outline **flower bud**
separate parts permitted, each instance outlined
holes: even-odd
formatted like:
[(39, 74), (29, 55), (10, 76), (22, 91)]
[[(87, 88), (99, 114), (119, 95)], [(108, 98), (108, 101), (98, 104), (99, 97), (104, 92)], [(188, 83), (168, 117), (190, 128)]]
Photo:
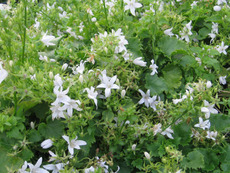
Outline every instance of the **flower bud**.
[(96, 22), (97, 19), (94, 17), (91, 19), (92, 22)]
[(62, 70), (65, 71), (67, 69), (68, 65), (66, 62), (64, 65), (63, 63)]
[(33, 73), (34, 73), (34, 71), (33, 67), (30, 66), (29, 69), (30, 72)]
[(82, 84), (83, 82), (83, 78), (84, 80), (83, 75), (81, 75), (79, 76), (79, 80)]
[(214, 11), (220, 11), (221, 9), (221, 7), (219, 6), (215, 6), (213, 7)]
[(53, 72), (49, 72), (49, 75), (50, 79), (53, 79)]
[(124, 91), (123, 89), (121, 92), (121, 97), (124, 98), (126, 93), (125, 89)]
[(136, 147), (136, 144), (133, 144), (132, 146), (132, 150), (135, 151)]
[(11, 61), (10, 59), (9, 64), (12, 68), (13, 63), (12, 59)]
[(33, 130), (35, 127), (35, 126), (34, 122), (31, 122), (30, 125)]
[(210, 88), (212, 85), (211, 81), (207, 81), (206, 86), (208, 88)]
[(41, 143), (41, 147), (44, 149), (50, 148), (52, 146), (53, 142), (51, 139), (48, 139), (46, 140)]
[(150, 158), (151, 158), (149, 153), (148, 152), (144, 152), (144, 154), (146, 158), (146, 159), (150, 160)]

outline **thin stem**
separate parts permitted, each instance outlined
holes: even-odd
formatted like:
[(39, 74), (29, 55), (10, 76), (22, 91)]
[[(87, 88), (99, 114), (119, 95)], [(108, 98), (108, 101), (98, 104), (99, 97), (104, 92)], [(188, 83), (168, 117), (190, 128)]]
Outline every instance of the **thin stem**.
[(27, 22), (27, 6), (26, 1), (23, 1), (24, 7), (24, 31), (23, 42), (22, 55), (22, 59), (21, 60), (23, 64), (25, 57), (25, 51), (26, 37)]
[(105, 4), (105, 0), (103, 0), (104, 13), (106, 18), (106, 22), (107, 28), (106, 26), (107, 30), (109, 27), (107, 15), (106, 5)]
[(122, 16), (121, 21), (123, 21), (124, 13), (124, 4), (123, 0), (121, 0), (121, 4)]

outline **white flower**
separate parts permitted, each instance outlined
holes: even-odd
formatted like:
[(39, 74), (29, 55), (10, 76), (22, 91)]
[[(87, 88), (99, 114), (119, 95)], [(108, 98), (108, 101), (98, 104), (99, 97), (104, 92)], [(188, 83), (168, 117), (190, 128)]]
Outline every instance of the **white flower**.
[(135, 151), (137, 144), (133, 144), (131, 148), (132, 148), (133, 151)]
[(223, 3), (227, 4), (227, 1), (225, 0), (217, 0), (217, 5), (222, 5)]
[(83, 22), (82, 21), (78, 27), (80, 28), (79, 31), (79, 32), (83, 32), (83, 28), (84, 28)]
[(212, 22), (212, 33), (214, 33), (218, 34), (218, 23), (216, 23)]
[(133, 59), (133, 63), (140, 66), (145, 67), (147, 63), (142, 60), (142, 57), (140, 57), (136, 58), (134, 61)]
[(75, 100), (71, 99), (66, 103), (68, 104), (65, 104), (62, 108), (63, 110), (67, 110), (67, 113), (69, 117), (72, 117), (73, 113), (73, 109), (77, 110), (78, 111), (82, 111), (81, 107), (80, 109), (79, 106), (81, 103), (79, 100)]
[(80, 146), (88, 145), (87, 144), (85, 141), (81, 140), (77, 140), (78, 137), (76, 135), (76, 138), (71, 140), (72, 141), (70, 141), (68, 136), (64, 135), (62, 136), (68, 144), (68, 149), (71, 155), (75, 154), (74, 153), (74, 148), (79, 150), (80, 148), (81, 150)]
[(46, 56), (39, 55), (39, 60), (48, 62), (48, 57)]
[(91, 86), (90, 90), (89, 88), (85, 88), (83, 91), (85, 92), (86, 90), (88, 93), (88, 97), (89, 99), (93, 99), (96, 106), (97, 108), (97, 101), (96, 96), (97, 98), (98, 92), (93, 90), (95, 90), (95, 88)]
[(3, 70), (2, 63), (1, 61), (0, 64), (0, 85), (4, 79), (5, 81), (5, 79), (8, 75), (8, 73), (4, 68)]
[(170, 128), (172, 127), (168, 127), (165, 131), (161, 132), (162, 135), (167, 135), (168, 138), (173, 139), (174, 139), (172, 135), (173, 132), (174, 134), (174, 131)]
[(137, 90), (141, 93), (142, 97), (140, 101), (137, 103), (141, 104), (145, 103), (145, 106), (148, 107), (149, 107), (150, 92), (149, 88), (146, 93), (146, 95), (141, 89)]
[(83, 74), (85, 68), (84, 65), (85, 63), (82, 59), (80, 62), (80, 65), (78, 65), (72, 69), (74, 74)]
[(55, 161), (57, 157), (58, 156), (51, 151), (48, 151), (51, 156), (48, 162)]
[(193, 3), (191, 5), (192, 9), (194, 6), (197, 6), (198, 1), (193, 1)]
[(219, 79), (219, 83), (223, 85), (227, 84), (226, 83), (226, 76), (220, 76)]
[(21, 168), (21, 169), (18, 170), (18, 173), (28, 173), (30, 172), (26, 171), (27, 167), (28, 166), (27, 161), (25, 161)]
[(94, 17), (91, 19), (92, 22), (96, 22), (97, 21), (96, 17)]
[(154, 65), (154, 60), (152, 58), (151, 62), (152, 64), (148, 67), (152, 69), (152, 71), (150, 75), (155, 75), (153, 74), (158, 73), (157, 70), (158, 67), (155, 63)]
[(35, 24), (33, 25), (38, 31), (39, 25), (40, 27), (40, 22), (37, 21), (37, 18), (35, 18)]
[(65, 118), (63, 110), (59, 103), (58, 104), (54, 103), (56, 104), (52, 103), (51, 105), (53, 106), (50, 108), (52, 112), (52, 120), (56, 119), (55, 118), (59, 119), (60, 118)]
[(35, 165), (34, 165), (30, 163), (28, 163), (30, 169), (30, 173), (50, 173), (48, 171), (42, 168), (40, 168), (40, 167), (42, 163), (42, 158), (41, 156)]
[(149, 153), (148, 152), (144, 152), (144, 154), (146, 158), (146, 159), (150, 160), (151, 157)]
[(217, 45), (216, 50), (220, 53), (225, 53), (223, 54), (227, 55), (226, 48), (227, 50), (228, 46), (225, 46), (223, 40), (221, 44), (222, 45)]
[(210, 88), (212, 85), (211, 81), (207, 81), (206, 86), (208, 88)]
[(159, 124), (154, 125), (153, 129), (154, 137), (157, 133), (161, 133), (162, 131), (161, 127), (162, 127), (161, 123), (157, 123)]
[(59, 12), (59, 17), (62, 18), (68, 18), (66, 19), (70, 18), (67, 16), (67, 12), (65, 11), (64, 10), (62, 14), (60, 13)]
[(60, 86), (61, 88), (63, 83), (62, 79), (58, 73), (57, 75), (55, 75), (54, 79), (53, 83), (54, 81), (54, 86), (58, 89)]
[(171, 28), (166, 30), (165, 29), (164, 34), (165, 34), (171, 37), (171, 36), (175, 35), (171, 32), (173, 28)]
[(60, 163), (56, 164), (52, 164), (44, 165), (43, 167), (48, 170), (52, 171), (52, 173), (58, 173), (61, 171), (59, 170), (64, 170), (64, 168), (65, 164), (63, 163)]
[(221, 7), (219, 6), (215, 6), (213, 7), (214, 11), (220, 11), (221, 9)]
[(211, 37), (210, 43), (212, 43), (215, 38), (216, 38), (216, 34), (212, 33), (207, 34)]
[(124, 54), (122, 55), (125, 61), (129, 60), (132, 55), (132, 53), (124, 52)]
[(87, 13), (91, 15), (91, 16), (95, 16), (94, 15), (91, 9), (89, 7), (87, 10)]
[(217, 136), (217, 131), (215, 132), (213, 131), (209, 132), (211, 131), (207, 131), (207, 136), (205, 137), (211, 139), (215, 141)]
[(67, 32), (72, 36), (75, 38), (77, 38), (77, 34), (76, 36), (75, 32), (73, 32), (71, 27), (67, 27), (66, 33)]
[(199, 118), (199, 123), (194, 125), (194, 127), (198, 127), (203, 129), (204, 131), (206, 128), (209, 129), (211, 125), (209, 121), (210, 120), (203, 121), (203, 120), (200, 116)]
[(30, 78), (31, 80), (35, 80), (36, 78), (36, 74), (32, 75), (30, 75)]
[(157, 100), (157, 96), (153, 96), (151, 99), (151, 96), (148, 100), (150, 107), (153, 108), (154, 111), (156, 111), (156, 106), (158, 103), (159, 102), (155, 100)]
[(41, 143), (41, 147), (44, 149), (50, 148), (53, 144), (53, 141), (51, 139), (47, 139)]
[(214, 105), (210, 105), (208, 101), (204, 100), (204, 106), (206, 106), (201, 108), (201, 112), (204, 112), (205, 114), (205, 118), (208, 119), (209, 118), (211, 113), (214, 114), (218, 114), (218, 111), (212, 107), (216, 106), (213, 104)]
[(67, 69), (68, 65), (69, 64), (65, 63), (62, 65), (62, 70), (65, 71)]
[(92, 165), (91, 167), (84, 170), (85, 173), (94, 173), (95, 171), (95, 169)]
[(130, 11), (133, 16), (135, 16), (135, 9), (138, 8), (142, 7), (142, 4), (139, 3), (134, 0), (124, 0), (125, 3), (127, 3), (127, 5), (125, 5), (125, 11), (127, 10), (131, 10)]
[(69, 92), (69, 88), (67, 88), (67, 89), (63, 91), (61, 86), (60, 89), (56, 87), (54, 89), (54, 95), (55, 93), (57, 97), (54, 103), (55, 104), (60, 103), (60, 102), (64, 104), (69, 104), (70, 100), (71, 100), (69, 96), (65, 95)]
[(47, 47), (55, 45), (54, 43), (51, 42), (55, 39), (55, 37), (51, 35), (47, 35), (47, 31), (43, 36), (41, 40)]
[(187, 42), (191, 41), (189, 40), (189, 36), (192, 35), (191, 29), (192, 29), (191, 23), (193, 22), (191, 21), (187, 24), (186, 25), (183, 29), (183, 31), (180, 31), (181, 39), (183, 40), (184, 38), (186, 42)]
[(111, 78), (111, 79), (105, 75), (103, 75), (101, 82), (102, 82), (101, 84), (96, 87), (99, 88), (105, 88), (105, 96), (106, 98), (110, 96), (111, 94), (111, 89), (117, 89), (121, 88), (117, 85), (113, 83), (116, 81), (117, 77), (116, 75)]

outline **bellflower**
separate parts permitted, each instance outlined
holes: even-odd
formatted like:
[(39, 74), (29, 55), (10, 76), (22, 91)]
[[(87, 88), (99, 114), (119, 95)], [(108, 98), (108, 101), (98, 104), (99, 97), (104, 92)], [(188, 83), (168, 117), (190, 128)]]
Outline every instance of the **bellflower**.
[(44, 149), (50, 148), (53, 144), (53, 141), (50, 139), (48, 139), (46, 140), (41, 143), (41, 147)]
[(105, 96), (106, 98), (110, 96), (111, 94), (111, 89), (117, 89), (121, 88), (117, 85), (113, 83), (116, 81), (117, 77), (116, 75), (111, 78), (111, 79), (109, 78), (105, 75), (103, 75), (102, 79), (103, 77), (103, 79), (101, 84), (96, 87), (99, 88), (105, 88)]
[(202, 130), (209, 129), (211, 125), (209, 121), (209, 120), (202, 121), (204, 120), (200, 117), (199, 118), (199, 123), (194, 125), (194, 127), (198, 127), (204, 129)]
[(54, 88), (54, 95), (55, 93), (57, 97), (54, 103), (55, 104), (60, 103), (60, 102), (65, 104), (69, 104), (70, 100), (71, 101), (70, 97), (66, 95), (69, 91), (69, 88), (67, 88), (67, 89), (63, 91), (61, 86), (60, 89), (56, 88)]
[(68, 136), (64, 135), (62, 136), (64, 140), (68, 143), (68, 149), (71, 155), (75, 154), (74, 153), (74, 148), (78, 150), (82, 149), (79, 147), (81, 146), (87, 145), (87, 143), (85, 141), (81, 140), (77, 140), (78, 137), (76, 135), (76, 138), (71, 140), (70, 140)]
[(165, 34), (171, 37), (171, 36), (175, 35), (172, 33), (172, 29), (174, 28), (172, 28), (165, 30), (164, 33)]
[(192, 35), (191, 29), (192, 29), (191, 23), (193, 22), (191, 21), (187, 24), (186, 25), (183, 29), (183, 31), (180, 31), (181, 39), (183, 40), (184, 38), (186, 42), (187, 42), (191, 41), (189, 40), (189, 36)]
[(217, 45), (216, 49), (219, 53), (223, 53), (223, 54), (227, 55), (226, 48), (227, 50), (228, 46), (224, 45), (224, 42), (222, 40), (221, 45)]
[(214, 114), (218, 114), (218, 111), (212, 107), (216, 106), (213, 104), (211, 106), (211, 103), (210, 105), (208, 101), (204, 100), (204, 106), (206, 106), (201, 108), (201, 112), (204, 112), (205, 114), (205, 118), (208, 119), (209, 118), (211, 113)]
[(223, 85), (227, 84), (226, 83), (226, 76), (220, 76), (219, 79), (219, 83)]
[(42, 163), (42, 158), (41, 156), (35, 165), (34, 165), (30, 163), (28, 163), (30, 170), (31, 173), (50, 173), (48, 171), (42, 168), (40, 168), (40, 167)]
[(142, 7), (142, 4), (139, 3), (134, 0), (124, 0), (124, 2), (128, 5), (125, 5), (125, 11), (127, 10), (131, 10), (130, 11), (133, 16), (135, 16), (135, 9), (138, 8)]
[(68, 104), (65, 104), (62, 108), (63, 110), (67, 110), (67, 115), (70, 117), (72, 117), (73, 113), (73, 109), (77, 110), (78, 111), (82, 111), (81, 107), (80, 109), (79, 106), (81, 103), (79, 100), (75, 100), (71, 99), (66, 103)]
[(28, 173), (30, 172), (26, 171), (28, 165), (27, 161), (25, 161), (21, 168), (21, 169), (18, 170), (18, 173)]
[(150, 92), (149, 88), (146, 93), (146, 95), (141, 89), (137, 90), (141, 93), (142, 97), (140, 101), (137, 103), (141, 104), (145, 103), (145, 106), (148, 107), (149, 107)]
[(64, 170), (64, 168), (65, 164), (63, 163), (60, 163), (56, 164), (52, 164), (44, 165), (43, 167), (48, 170), (52, 171), (52, 173), (58, 173), (61, 171), (59, 170)]
[(142, 57), (140, 57), (136, 58), (134, 61), (133, 59), (133, 63), (140, 66), (145, 67), (147, 63), (142, 60)]
[(60, 118), (65, 118), (64, 114), (63, 109), (60, 105), (59, 103), (54, 103), (50, 104), (52, 105), (50, 109), (52, 112), (52, 120), (56, 119), (55, 118), (59, 119)]
[(56, 45), (55, 44), (51, 42), (55, 39), (55, 37), (51, 35), (47, 35), (47, 31), (43, 36), (41, 40), (47, 47)]
[(152, 71), (150, 75), (155, 75), (153, 74), (158, 73), (157, 70), (158, 67), (155, 63), (154, 65), (154, 60), (152, 58), (151, 62), (152, 64), (148, 67), (152, 69)]
[(211, 131), (207, 131), (207, 135), (206, 138), (211, 139), (215, 141), (217, 136), (217, 131), (215, 132), (213, 131), (209, 132)]
[(97, 108), (97, 101), (96, 96), (97, 98), (98, 92), (93, 90), (95, 90), (95, 88), (91, 86), (90, 90), (89, 88), (85, 88), (84, 91), (84, 92), (87, 91), (88, 93), (88, 97), (89, 99), (93, 99), (96, 106)]
[(173, 139), (174, 139), (172, 135), (173, 132), (174, 134), (174, 131), (170, 128), (172, 127), (168, 127), (167, 129), (160, 133), (163, 135), (167, 135), (168, 138)]

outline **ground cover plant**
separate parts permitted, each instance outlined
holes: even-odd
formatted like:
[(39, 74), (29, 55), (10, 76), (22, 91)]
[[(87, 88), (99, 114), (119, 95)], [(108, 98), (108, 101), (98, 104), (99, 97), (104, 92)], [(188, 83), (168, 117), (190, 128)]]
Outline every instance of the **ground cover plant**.
[(58, 1), (50, 0), (22, 0), (18, 2), (12, 1), (7, 4), (0, 4), (0, 161), (1, 165), (0, 172), (37, 173), (104, 172), (113, 172), (126, 173), (131, 172), (176, 173), (228, 173), (230, 169), (230, 91), (229, 87), (230, 77), (230, 9), (228, 0), (204, 0), (196, 1), (188, 0), (162, 1), (150, 0), (62, 0)]

